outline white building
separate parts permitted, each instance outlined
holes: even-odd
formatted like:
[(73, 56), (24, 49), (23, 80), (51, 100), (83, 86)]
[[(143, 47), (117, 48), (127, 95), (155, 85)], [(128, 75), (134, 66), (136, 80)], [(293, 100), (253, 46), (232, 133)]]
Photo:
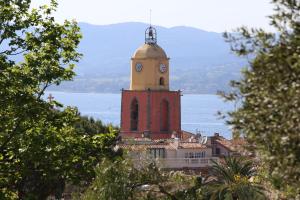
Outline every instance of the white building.
[(160, 163), (161, 167), (164, 168), (180, 170), (181, 169), (194, 169), (207, 168), (211, 166), (215, 160), (217, 163), (221, 157), (231, 155), (237, 155), (237, 154), (233, 140), (228, 140), (221, 136), (217, 133), (213, 136), (209, 137), (205, 137), (197, 136), (193, 134), (185, 132), (185, 137), (181, 139), (177, 138), (168, 139), (152, 140), (148, 138), (139, 138), (128, 140), (123, 140), (119, 143), (119, 147), (123, 149), (128, 152), (131, 158), (136, 162), (147, 159), (152, 159)]

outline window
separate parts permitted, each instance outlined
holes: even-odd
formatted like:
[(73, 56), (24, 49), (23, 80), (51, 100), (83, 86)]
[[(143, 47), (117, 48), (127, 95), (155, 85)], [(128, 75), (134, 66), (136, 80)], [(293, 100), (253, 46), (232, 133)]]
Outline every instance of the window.
[(199, 152), (195, 153), (195, 158), (204, 158), (205, 156), (205, 151), (201, 151), (203, 152)]
[(168, 131), (169, 129), (169, 104), (167, 100), (163, 100), (161, 104), (161, 114), (160, 112), (161, 116), (160, 120), (161, 122), (161, 131)]
[(202, 156), (201, 152), (197, 152), (196, 154), (195, 152), (195, 158), (201, 158)]
[(193, 152), (185, 153), (185, 158), (204, 158), (205, 156), (205, 151), (201, 151), (203, 152)]
[(159, 81), (159, 85), (162, 86), (164, 86), (164, 78), (162, 77), (160, 77)]
[(220, 148), (216, 148), (216, 155), (220, 155)]
[(151, 148), (150, 150), (149, 148), (149, 153), (152, 158), (165, 158), (165, 149), (163, 148)]
[(133, 131), (137, 131), (138, 129), (138, 120), (139, 108), (137, 99), (134, 99), (131, 104), (131, 113), (130, 118), (131, 116), (131, 130)]

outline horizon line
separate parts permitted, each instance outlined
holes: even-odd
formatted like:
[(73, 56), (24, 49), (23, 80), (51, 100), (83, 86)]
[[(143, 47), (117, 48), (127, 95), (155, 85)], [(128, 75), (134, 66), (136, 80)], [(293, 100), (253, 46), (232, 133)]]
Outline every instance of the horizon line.
[[(188, 25), (182, 25), (170, 26), (166, 26), (154, 24), (152, 24), (153, 26), (167, 29), (180, 28), (180, 27), (187, 28), (196, 29), (202, 31), (214, 33), (218, 33), (221, 34), (225, 32), (226, 32), (226, 30), (222, 31), (223, 32), (213, 31), (207, 30), (199, 28), (200, 27), (195, 27)], [(136, 23), (137, 24), (144, 24), (148, 26), (149, 24), (145, 22), (131, 21), (124, 22), (120, 22), (104, 24), (97, 24), (89, 22), (81, 21), (77, 21), (78, 25), (80, 23), (82, 23), (95, 26), (106, 26), (122, 24)]]

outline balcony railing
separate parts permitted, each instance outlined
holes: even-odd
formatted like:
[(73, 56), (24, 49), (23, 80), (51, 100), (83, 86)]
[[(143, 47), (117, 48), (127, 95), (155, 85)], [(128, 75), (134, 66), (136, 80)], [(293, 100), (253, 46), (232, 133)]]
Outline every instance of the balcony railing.
[[(209, 167), (213, 165), (213, 161), (219, 162), (219, 158), (217, 157), (211, 157), (209, 158), (160, 158), (152, 159), (156, 162), (163, 168), (171, 168), (175, 169), (178, 168), (200, 168)], [(133, 159), (137, 162), (138, 162), (142, 159)]]

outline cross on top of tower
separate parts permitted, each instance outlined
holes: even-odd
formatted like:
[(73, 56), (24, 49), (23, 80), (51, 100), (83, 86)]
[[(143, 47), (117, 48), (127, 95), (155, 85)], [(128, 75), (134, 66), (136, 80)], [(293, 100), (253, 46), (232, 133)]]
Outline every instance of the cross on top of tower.
[(51, 93), (50, 93), (47, 99), (48, 99), (50, 103), (51, 103), (54, 98)]

